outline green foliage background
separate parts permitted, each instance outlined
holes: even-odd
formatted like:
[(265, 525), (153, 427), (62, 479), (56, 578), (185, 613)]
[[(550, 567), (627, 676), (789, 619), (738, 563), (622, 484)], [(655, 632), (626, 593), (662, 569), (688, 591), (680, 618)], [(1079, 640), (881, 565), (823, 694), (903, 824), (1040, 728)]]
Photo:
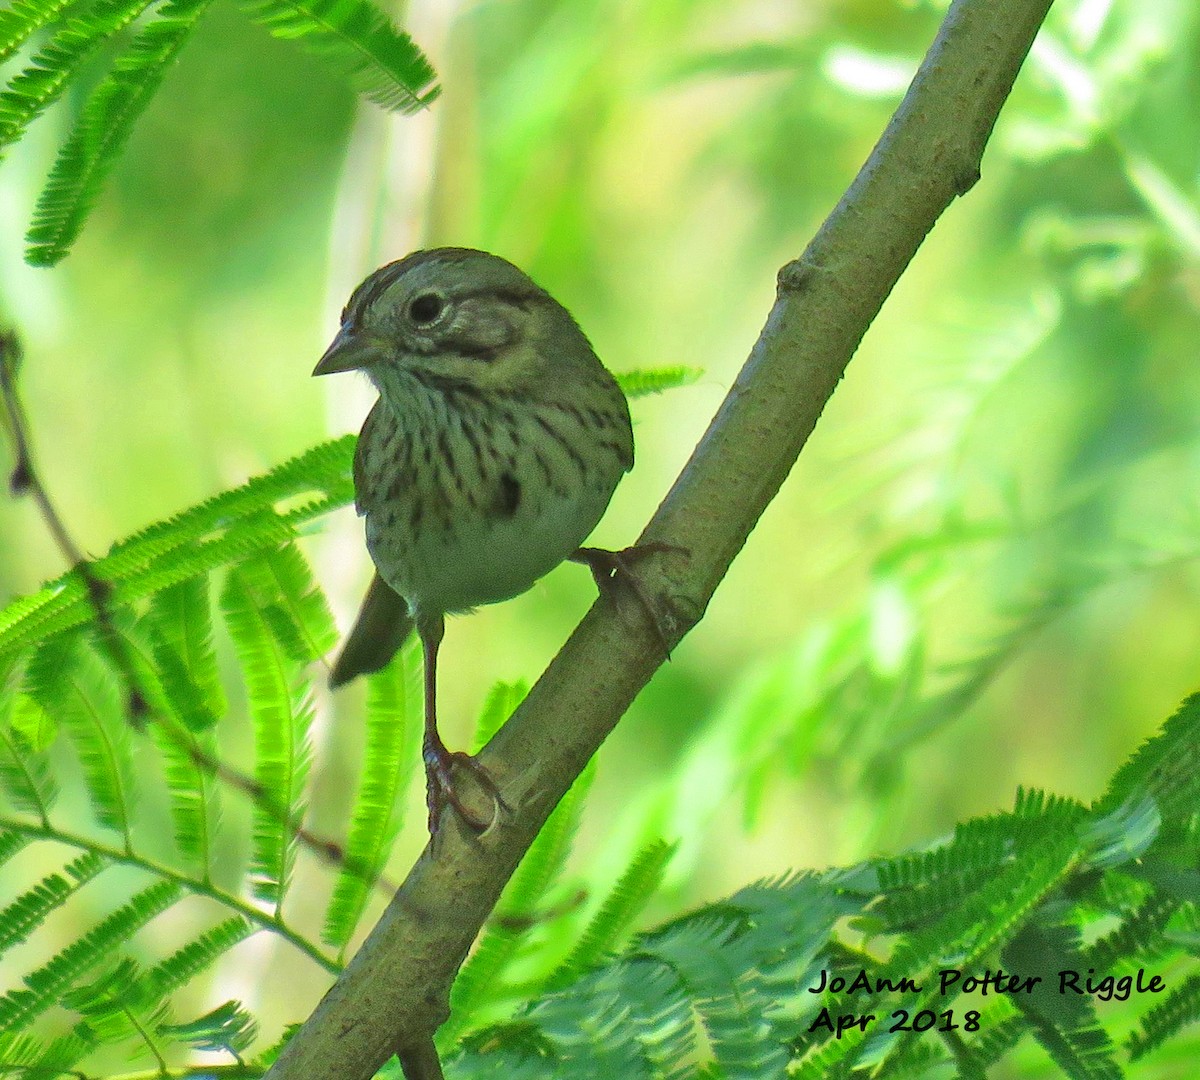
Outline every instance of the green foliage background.
[[(701, 623), (630, 711), (602, 753), (565, 867), (551, 894), (530, 893), (578, 931), (638, 851), (663, 879), (641, 928), (790, 869), (841, 866), (922, 846), (969, 818), (1009, 808), (1020, 785), (1091, 804), (1123, 761), (1197, 686), (1200, 218), (1196, 177), (1200, 142), (1200, 14), (1183, 0), (1077, 0), (1056, 5), (984, 157), (983, 182), (946, 214), (872, 328), (787, 485), (749, 542)], [(371, 397), (364, 387), (307, 379), (351, 287), (374, 266), (427, 243), (484, 246), (517, 262), (570, 307), (614, 371), (688, 364), (705, 372), (699, 383), (635, 403), (638, 463), (597, 534), (598, 544), (628, 543), (681, 466), (742, 362), (770, 304), (776, 267), (798, 253), (869, 151), (938, 25), (942, 5), (861, 0), (804, 5), (521, 0), (471, 4), (414, 2), (405, 23), (435, 65), (444, 91), (430, 112), (409, 118), (364, 105), (316, 59), (268, 35), (230, 4), (213, 4), (148, 107), (70, 257), (52, 273), (23, 265), (21, 240), (43, 179), (83, 97), (78, 91), (34, 126), (0, 168), (0, 306), (26, 342), (22, 382), (43, 475), (85, 549), (101, 555), (112, 542), (357, 426)], [(493, 683), (534, 678), (591, 599), (587, 574), (567, 567), (522, 598), (451, 623), (444, 652), (442, 709), (448, 742), (466, 745)], [(193, 994), (196, 1014), (229, 997), (247, 1001), (271, 1042), (321, 996), (328, 978), (305, 957), (259, 935)], [(314, 702), (313, 828), (343, 835), (363, 752), (363, 689)], [(307, 526), (301, 546), (344, 629), (368, 574), (359, 525), (344, 508)], [(0, 501), (0, 598), (29, 594), (64, 570), (31, 504)], [(249, 761), (248, 706), (232, 641), (218, 624), (215, 655), (228, 709), (217, 731), (223, 755)], [(104, 916), (125, 893), (114, 886), (30, 941), (2, 985)], [(333, 875), (301, 851), (290, 919), (316, 933)], [(401, 875), (424, 840), (419, 791), (413, 787), (388, 874)], [(1196, 1056), (1194, 1030), (1130, 1075), (1174, 1077)], [(1059, 1076), (1045, 1051), (1026, 1039), (996, 1075)], [(539, 942), (565, 950), (570, 937), (554, 919), (521, 945), (533, 979)], [(251, 841), (245, 804), (228, 797), (223, 812)], [(232, 841), (216, 863), (235, 866), (248, 855)], [(28, 885), (0, 879), (0, 904)], [(31, 857), (33, 879), (62, 862)]]

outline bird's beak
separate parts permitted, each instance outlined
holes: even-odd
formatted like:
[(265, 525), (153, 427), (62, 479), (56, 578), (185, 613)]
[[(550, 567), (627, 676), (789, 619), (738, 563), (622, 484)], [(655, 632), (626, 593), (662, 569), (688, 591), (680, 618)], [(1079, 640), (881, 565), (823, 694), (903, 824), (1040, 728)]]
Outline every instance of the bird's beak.
[(311, 373), (317, 376), (366, 368), (382, 359), (385, 354), (382, 344), (368, 335), (361, 333), (355, 333), (346, 327), (342, 327)]

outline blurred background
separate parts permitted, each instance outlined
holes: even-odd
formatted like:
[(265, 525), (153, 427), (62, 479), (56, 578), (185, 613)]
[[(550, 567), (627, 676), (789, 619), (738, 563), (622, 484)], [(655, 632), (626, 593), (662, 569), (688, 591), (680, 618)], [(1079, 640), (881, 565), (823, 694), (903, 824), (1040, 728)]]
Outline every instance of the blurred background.
[[(1199, 10), (1180, 0), (1065, 0), (1054, 7), (984, 156), (982, 182), (943, 217), (871, 329), (790, 478), (746, 546), (702, 621), (642, 695), (604, 748), (575, 858), (581, 878), (619, 866), (637, 839), (657, 835), (681, 842), (656, 916), (720, 896), (761, 875), (841, 863), (930, 843), (965, 818), (1010, 806), (1019, 784), (1087, 800), (1197, 684), (1200, 421)], [(100, 554), (115, 540), (360, 424), (373, 397), (364, 380), (308, 378), (354, 285), (378, 265), (425, 245), (485, 247), (518, 263), (572, 310), (612, 370), (688, 364), (705, 372), (697, 383), (633, 404), (638, 461), (593, 539), (604, 547), (630, 544), (680, 469), (742, 364), (772, 302), (777, 267), (800, 252), (867, 156), (937, 29), (945, 5), (917, 0), (717, 1), (709, 0), (416, 0), (402, 19), (438, 70), (444, 94), (418, 118), (391, 117), (357, 99), (313, 59), (246, 22), (231, 4), (215, 6), (146, 114), (74, 253), (54, 272), (23, 266), (21, 240), (41, 181), (70, 121), (69, 108), (48, 115), (0, 169), (0, 315), (25, 338), (24, 392), (43, 475), (83, 548)], [(462, 746), (494, 681), (536, 678), (595, 594), (584, 569), (565, 566), (521, 598), (450, 622), (441, 661), (443, 732)], [(361, 690), (320, 699), (317, 823), (335, 829), (344, 816), (360, 753)], [(305, 540), (342, 628), (348, 627), (369, 572), (359, 521), (347, 507)], [(0, 499), (0, 604), (64, 570), (32, 504)], [(392, 869), (401, 875), (425, 838), (418, 791)]]

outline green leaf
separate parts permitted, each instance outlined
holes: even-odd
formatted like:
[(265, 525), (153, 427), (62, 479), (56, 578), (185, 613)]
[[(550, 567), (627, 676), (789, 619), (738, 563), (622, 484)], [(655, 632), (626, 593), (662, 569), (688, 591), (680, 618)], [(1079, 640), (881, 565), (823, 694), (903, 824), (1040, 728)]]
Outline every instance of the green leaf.
[(131, 816), (137, 793), (129, 744), (130, 730), (124, 712), (124, 701), (118, 680), (76, 631), (50, 638), (37, 651), (26, 669), (26, 692), (61, 723), (79, 755), (93, 809), (100, 824), (121, 833), (130, 846)]
[(8, 709), (10, 718), (14, 720), (20, 715), (45, 717), (45, 710), (26, 695), (20, 694), (0, 700), (0, 787), (17, 810), (36, 815), (45, 823), (59, 791), (46, 751), (30, 747), (26, 736), (4, 717), (3, 710)]
[(212, 626), (208, 575), (198, 575), (165, 588), (153, 596), (148, 613), (147, 623), (154, 659), (163, 687), (173, 709), (193, 733), (211, 729), (227, 708), (212, 640)]
[(247, 1013), (241, 1003), (236, 1001), (228, 1001), (193, 1021), (185, 1024), (160, 1024), (157, 1029), (161, 1034), (173, 1036), (198, 1050), (209, 1052), (225, 1051), (240, 1061), (240, 1054), (252, 1044), (258, 1033), (258, 1023)]
[(154, 997), (165, 997), (185, 985), (229, 950), (255, 932), (256, 928), (241, 915), (225, 920), (184, 945), (147, 972), (146, 981)]
[(267, 610), (279, 600), (263, 589), (267, 579), (260, 567), (248, 566), (231, 570), (222, 597), (222, 608), (242, 666), (254, 726), (256, 755), (255, 776), (261, 794), (255, 805), (252, 850), (255, 895), (274, 904), (277, 912), (281, 907), (294, 861), (295, 833), (303, 816), (305, 787), (310, 757), (308, 734), (312, 716), (310, 689), (297, 664), (276, 634)]
[[(356, 437), (347, 436), (319, 445), (236, 488), (224, 492), (184, 512), (158, 522), (114, 545), (107, 555), (91, 564), (93, 573), (113, 588), (112, 605), (118, 609), (210, 570), (240, 560), (292, 538), (296, 527), (353, 500), (351, 465)], [(72, 570), (31, 596), (17, 599), (0, 612), (0, 656), (7, 656), (56, 632), (94, 620), (94, 610), (80, 576)]]
[(641, 849), (634, 857), (584, 931), (578, 943), (547, 985), (547, 989), (554, 989), (573, 980), (597, 964), (612, 952), (659, 886), (667, 864), (677, 847), (660, 839)]
[(0, 868), (22, 850), (28, 842), (28, 838), (19, 832), (0, 828)]
[(12, 1032), (2, 1032), (0, 1036), (0, 1064), (14, 1076), (19, 1076), (26, 1080), (57, 1080), (61, 1077), (70, 1077), (74, 1066), (92, 1048), (90, 1043), (77, 1033), (62, 1036), (45, 1043), (29, 1036)]
[(1200, 974), (1191, 974), (1169, 992), (1166, 998), (1152, 1008), (1142, 1019), (1141, 1030), (1132, 1034), (1128, 1041), (1128, 1048), (1132, 1059), (1137, 1060), (1160, 1046), (1184, 1027), (1200, 1020)]
[(74, 0), (10, 0), (9, 4), (0, 11), (0, 63), (6, 61), (38, 29), (51, 21)]
[(101, 856), (89, 853), (82, 856), (64, 869), (64, 874), (49, 874), (33, 887), (17, 897), (0, 912), (0, 957), (9, 948), (22, 941), (45, 920), (48, 915), (62, 906), (84, 885), (108, 865), (108, 861)]
[(276, 37), (295, 40), (349, 78), (360, 92), (389, 110), (411, 113), (429, 104), (438, 95), (438, 87), (430, 87), (436, 75), (431, 65), (409, 36), (395, 27), (377, 7), (365, 0), (244, 0), (243, 7), (252, 19), (268, 28)]
[(528, 692), (528, 683), (522, 680), (514, 682), (499, 681), (492, 686), (476, 723), (471, 752), (475, 755), (485, 746), (512, 714), (524, 699)]
[(9, 721), (11, 732), (18, 737), (21, 745), (34, 753), (40, 753), (50, 747), (58, 734), (59, 727), (53, 716), (29, 694), (19, 693), (13, 696)]
[(94, 966), (112, 958), (117, 949), (140, 929), (178, 900), (182, 891), (178, 883), (162, 881), (146, 888), (108, 916), (100, 923), (24, 979), (27, 989), (15, 989), (0, 997), (0, 1031), (11, 1032), (22, 1030), (40, 1014), (57, 1004), (65, 990)]
[(324, 595), (315, 582), (307, 562), (294, 544), (288, 543), (244, 561), (238, 569), (254, 587), (258, 601), (275, 636), (293, 660), (302, 664), (320, 660), (337, 642), (336, 626)]
[(654, 369), (642, 369), (613, 373), (616, 380), (627, 397), (632, 398), (643, 396), (690, 384), (699, 379), (704, 374), (702, 369), (680, 365)]
[(52, 266), (61, 260), (77, 237), (107, 175), (118, 158), (138, 116), (146, 108), (174, 59), (213, 0), (167, 0), (114, 64), (113, 70), (92, 94), (61, 151), (39, 199), (27, 238), (26, 260), (33, 265)]
[(408, 790), (419, 762), (422, 731), (422, 697), (420, 645), (414, 636), (399, 653), (399, 660), (367, 678), (366, 741), (362, 771), (345, 850), (345, 862), (339, 871), (328, 908), (322, 937), (325, 942), (340, 949), (346, 946), (365, 910), (372, 886), (385, 866), (403, 819), (403, 794)]
[(1162, 823), (1156, 803), (1146, 795), (1127, 801), (1106, 814), (1094, 817), (1085, 827), (1082, 838), (1091, 850), (1087, 860), (1093, 867), (1113, 867), (1139, 859), (1159, 836)]
[(1163, 820), (1176, 819), (1191, 813), (1200, 801), (1200, 693), (1186, 699), (1174, 715), (1167, 720), (1159, 734), (1147, 741), (1117, 773), (1096, 808), (1099, 814), (1112, 813), (1124, 802), (1135, 803), (1145, 796), (1154, 801)]
[[(206, 730), (194, 731), (189, 721), (210, 716), (202, 691), (193, 681), (180, 654), (166, 644), (160, 615), (152, 604), (150, 613), (134, 625), (128, 625), (128, 611), (121, 611), (114, 622), (121, 637), (123, 654), (132, 668), (134, 681), (144, 696), (153, 721), (146, 730), (160, 750), (177, 846), (185, 861), (198, 869), (202, 882), (209, 880), (212, 834), (218, 824), (218, 787), (213, 775), (217, 749), (212, 717)], [(207, 631), (207, 585), (202, 580), (200, 587), (202, 598), (180, 610), (195, 613), (197, 605), (202, 606), (204, 626), (195, 632), (202, 637)], [(169, 633), (190, 636), (189, 631), (176, 625)], [(205, 642), (194, 647), (211, 649), (211, 642)], [(215, 658), (209, 658), (215, 678)]]
[(79, 68), (105, 41), (130, 24), (152, 4), (153, 0), (102, 0), (90, 8), (71, 12), (52, 40), (35, 55), (27, 68), (11, 79), (7, 90), (0, 94), (0, 150), (19, 141), (28, 125), (61, 95), (68, 82), (77, 76)]

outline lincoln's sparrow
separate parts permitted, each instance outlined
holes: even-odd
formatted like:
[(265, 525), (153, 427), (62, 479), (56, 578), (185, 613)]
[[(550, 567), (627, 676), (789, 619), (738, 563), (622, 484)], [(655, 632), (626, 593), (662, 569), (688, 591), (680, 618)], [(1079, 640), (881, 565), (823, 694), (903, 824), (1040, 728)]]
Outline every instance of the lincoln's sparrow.
[(386, 665), (415, 625), (423, 644), (425, 676), (425, 746), (431, 831), (447, 801), (475, 828), (487, 826), (466, 809), (452, 787), (453, 764), (468, 766), (494, 799), (493, 823), (503, 805), (493, 781), (469, 754), (448, 752), (436, 729), (436, 660), (445, 616), (516, 596), (565, 559), (587, 563), (601, 585), (624, 566), (623, 557), (646, 549), (609, 553), (579, 546), (598, 522), (620, 478), (633, 465), (633, 440), (626, 398), (568, 311), (511, 263), (480, 250), (446, 248), (417, 252), (377, 270), (356, 289), (342, 315), (342, 327), (313, 374), (363, 369), (381, 393), (360, 433), (353, 467), (357, 510), (366, 517), (366, 544), (377, 569), (354, 629), (330, 676), (334, 687)]

